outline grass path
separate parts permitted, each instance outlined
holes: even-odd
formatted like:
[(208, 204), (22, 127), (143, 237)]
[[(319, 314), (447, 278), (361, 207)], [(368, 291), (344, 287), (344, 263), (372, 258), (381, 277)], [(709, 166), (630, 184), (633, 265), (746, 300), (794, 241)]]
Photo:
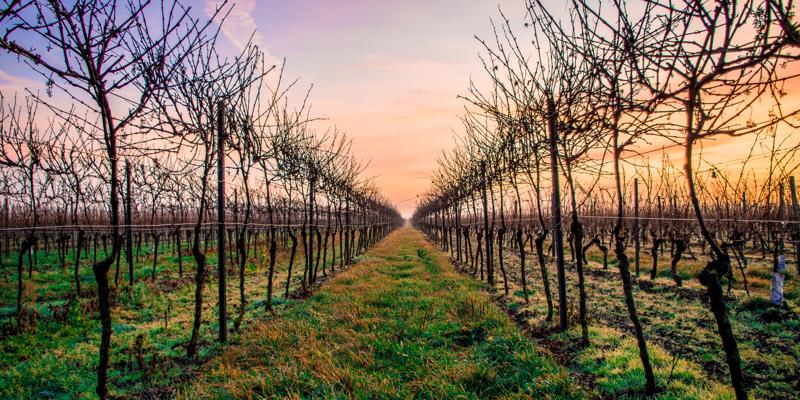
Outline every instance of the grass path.
[(405, 227), (395, 232), (361, 258), (355, 266), (335, 277), (313, 296), (248, 329), (239, 344), (230, 347), (197, 372), (197, 380), (177, 390), (179, 398), (254, 398), (273, 397), (306, 398), (577, 398), (584, 397), (579, 385), (560, 367), (536, 348), (482, 290), (480, 284), (458, 274), (441, 254), (416, 229)]

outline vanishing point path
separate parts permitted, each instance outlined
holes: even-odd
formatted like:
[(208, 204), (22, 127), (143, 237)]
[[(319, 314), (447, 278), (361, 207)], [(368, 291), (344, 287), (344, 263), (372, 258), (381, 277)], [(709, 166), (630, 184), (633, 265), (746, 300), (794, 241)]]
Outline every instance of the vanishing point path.
[(179, 398), (330, 398), (334, 399), (423, 398), (435, 399), (452, 398), (581, 398), (580, 384), (538, 349), (490, 299), (479, 283), (457, 273), (445, 257), (417, 230), (408, 226), (397, 230), (365, 255), (350, 269), (339, 274), (310, 297), (278, 311), (274, 318), (259, 323), (243, 334), (242, 341), (197, 371), (196, 379), (180, 389)]

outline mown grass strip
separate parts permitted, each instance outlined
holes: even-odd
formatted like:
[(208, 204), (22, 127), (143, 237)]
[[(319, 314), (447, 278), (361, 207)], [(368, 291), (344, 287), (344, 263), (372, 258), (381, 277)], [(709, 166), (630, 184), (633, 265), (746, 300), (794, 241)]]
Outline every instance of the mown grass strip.
[(418, 231), (404, 227), (390, 236), (352, 268), (333, 279), (315, 295), (269, 320), (253, 326), (240, 345), (231, 347), (201, 370), (196, 382), (178, 389), (180, 398), (257, 398), (262, 397), (335, 398), (581, 398), (585, 397), (578, 383), (573, 381), (565, 370), (539, 351), (480, 289), (479, 284), (458, 275)]

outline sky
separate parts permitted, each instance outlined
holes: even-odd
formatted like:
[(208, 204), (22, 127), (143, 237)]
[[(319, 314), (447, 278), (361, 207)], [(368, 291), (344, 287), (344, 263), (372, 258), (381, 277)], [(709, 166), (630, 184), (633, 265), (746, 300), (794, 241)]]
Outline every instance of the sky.
[[(453, 132), (460, 129), (459, 115), (464, 107), (457, 95), (465, 94), (471, 75), (480, 75), (479, 44), (473, 35), (486, 37), (491, 33), (490, 17), (498, 16), (498, 5), (506, 12), (525, 13), (523, 0), (484, 1), (474, 0), (415, 0), (393, 1), (351, 0), (238, 0), (233, 12), (222, 28), (228, 45), (240, 46), (257, 30), (256, 40), (276, 60), (287, 59), (287, 76), (299, 78), (306, 87), (312, 84), (312, 114), (327, 118), (326, 124), (335, 125), (353, 139), (353, 155), (370, 163), (364, 174), (373, 178), (383, 193), (408, 217), (414, 211), (416, 195), (425, 192), (438, 154), (453, 145)], [(204, 0), (206, 9), (210, 1)]]
[[(232, 0), (235, 5), (222, 26), (222, 37), (217, 41), (223, 52), (235, 56), (251, 36), (276, 64), (286, 59), (286, 78), (299, 79), (300, 88), (293, 93), (298, 104), (311, 84), (312, 116), (326, 119), (319, 128), (335, 126), (353, 140), (352, 154), (369, 164), (364, 175), (372, 178), (383, 193), (407, 217), (415, 209), (416, 197), (427, 189), (437, 155), (454, 144), (453, 134), (460, 129), (459, 115), (464, 104), (456, 96), (466, 93), (471, 74), (482, 75), (478, 57), (479, 45), (474, 36), (488, 37), (491, 31), (490, 18), (498, 16), (498, 7), (521, 18), (524, 14), (524, 0), (483, 1), (479, 0), (413, 0), (391, 1), (358, 0)], [(45, 91), (45, 79), (12, 55), (2, 51), (0, 55), (0, 89), (7, 97), (24, 95), (26, 89), (43, 95)], [(210, 15), (219, 0), (183, 0), (197, 16)], [(51, 99), (55, 103), (69, 102), (67, 96)]]
[[(286, 59), (286, 78), (299, 79), (300, 90), (293, 92), (298, 104), (311, 84), (312, 116), (326, 119), (319, 127), (335, 126), (353, 140), (352, 151), (356, 157), (369, 163), (364, 175), (372, 178), (383, 193), (406, 216), (411, 216), (418, 196), (427, 189), (438, 154), (454, 145), (454, 136), (462, 131), (459, 117), (463, 112), (464, 102), (457, 97), (466, 93), (471, 76), (479, 80), (485, 75), (478, 57), (481, 47), (475, 36), (488, 39), (492, 36), (490, 19), (499, 17), (498, 7), (519, 27), (525, 15), (524, 0), (289, 0), (234, 0), (235, 5), (222, 27), (219, 45), (230, 54), (236, 54), (253, 34), (255, 41), (276, 64)], [(0, 54), (0, 88), (5, 92), (21, 92), (24, 87), (44, 92), (44, 80), (9, 54)], [(198, 15), (209, 14), (219, 0), (184, 0)], [(565, 2), (553, 0), (548, 9), (559, 17), (566, 14)], [(730, 155), (730, 149), (719, 145), (717, 153)]]

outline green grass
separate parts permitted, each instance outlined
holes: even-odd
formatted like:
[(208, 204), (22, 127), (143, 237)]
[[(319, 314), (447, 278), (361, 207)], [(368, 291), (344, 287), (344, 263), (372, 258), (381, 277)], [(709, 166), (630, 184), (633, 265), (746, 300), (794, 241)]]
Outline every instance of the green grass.
[[(571, 369), (590, 376), (595, 380), (595, 390), (604, 397), (621, 398), (642, 398), (645, 388), (645, 378), (636, 343), (633, 337), (608, 327), (592, 326), (590, 330), (590, 345), (582, 348), (577, 347)], [(735, 397), (732, 390), (725, 385), (708, 380), (702, 370), (697, 364), (675, 357), (656, 345), (649, 343), (648, 350), (659, 390), (655, 398), (662, 399), (731, 399)], [(580, 340), (580, 332), (577, 328), (564, 332), (550, 335), (549, 339), (561, 343), (566, 348)]]
[[(145, 248), (137, 268), (137, 283), (129, 289), (124, 261), (120, 274), (120, 288), (114, 287), (112, 354), (109, 381), (113, 395), (121, 397), (248, 398), (278, 397), (301, 398), (564, 398), (578, 397), (641, 398), (645, 383), (636, 345), (625, 325), (627, 321), (613, 254), (608, 272), (601, 271), (599, 252), (590, 253), (587, 269), (591, 346), (577, 347), (576, 309), (569, 308), (573, 328), (564, 333), (541, 333), (538, 338), (565, 364), (558, 365), (522, 333), (484, 293), (485, 285), (455, 273), (446, 257), (411, 228), (394, 233), (375, 249), (359, 256), (357, 266), (339, 275), (306, 301), (282, 298), (288, 254), (280, 253), (275, 284), (275, 314), (264, 312), (265, 264), (263, 257), (250, 258), (246, 271), (247, 312), (241, 332), (229, 334), (229, 348), (216, 343), (216, 253), (208, 252), (210, 278), (206, 287), (199, 359), (191, 364), (184, 357), (192, 317), (194, 260), (183, 257), (184, 277), (178, 278), (176, 257), (165, 248), (160, 253), (156, 281), (150, 281), (152, 256)], [(23, 332), (15, 332), (16, 267), (9, 258), (0, 279), (0, 398), (94, 398), (95, 372), (100, 331), (90, 259), (80, 268), (84, 297), (70, 300), (74, 291), (71, 261), (63, 272), (53, 251), (49, 256), (40, 251), (32, 280), (25, 275), (25, 305), (37, 318)], [(656, 283), (648, 281), (649, 259), (643, 257), (642, 279), (633, 286), (662, 399), (732, 399), (721, 347), (710, 312), (702, 301), (673, 290), (668, 265), (661, 265)], [(800, 330), (797, 303), (799, 289), (790, 273), (786, 290), (789, 308), (777, 309), (766, 300), (770, 265), (755, 260), (748, 271), (753, 297), (747, 298), (738, 284), (729, 307), (750, 394), (757, 399), (796, 395)], [(533, 327), (545, 327), (543, 294), (534, 257), (528, 258), (530, 304), (523, 303), (516, 253), (506, 251), (511, 290), (504, 306), (526, 317)], [(702, 292), (693, 274), (703, 263), (685, 259), (680, 265), (686, 291)], [(234, 319), (238, 309), (238, 278), (231, 275), (229, 279), (229, 313)], [(303, 262), (299, 248), (292, 288), (299, 285)], [(569, 294), (576, 294), (574, 270), (568, 269)], [(496, 295), (502, 294), (502, 280), (498, 279)]]
[[(577, 300), (577, 273), (567, 253), (567, 289), (570, 300), (568, 311), (571, 328), (567, 333), (551, 334), (555, 321), (545, 321), (546, 305), (541, 277), (534, 254), (528, 253), (527, 266), (530, 303), (525, 303), (521, 287), (519, 260), (516, 249), (507, 249), (504, 253), (510, 288), (509, 296), (503, 296), (502, 275), (498, 273), (495, 291), (508, 309), (520, 315), (570, 370), (593, 381), (596, 395), (606, 398), (641, 398), (644, 391), (644, 378), (624, 301), (618, 267), (613, 252), (609, 256), (609, 270), (602, 269), (602, 253), (593, 247), (587, 255), (585, 274), (591, 345), (585, 349), (577, 346), (579, 339)], [(642, 251), (641, 276), (633, 282), (634, 297), (655, 372), (660, 398), (732, 398), (728, 369), (714, 319), (705, 300), (705, 289), (700, 285), (697, 275), (704, 265), (704, 258), (696, 248), (697, 260), (683, 258), (678, 265), (678, 272), (683, 278), (683, 288), (676, 288), (671, 276), (669, 252), (660, 257), (657, 277), (654, 281), (649, 278), (652, 261), (648, 253)], [(794, 276), (795, 266), (791, 264), (785, 286), (786, 308), (774, 307), (768, 300), (772, 265), (757, 254), (750, 251), (747, 274), (751, 296), (744, 292), (739, 268), (734, 271), (737, 282), (727, 303), (729, 315), (738, 344), (746, 386), (752, 398), (797, 398), (800, 394), (800, 344), (800, 309), (796, 300), (800, 289)], [(550, 289), (556, 297), (556, 272), (550, 259)], [(558, 301), (554, 298), (557, 318)]]
[[(23, 302), (27, 310), (35, 310), (36, 319), (19, 332), (14, 314), (16, 303), (16, 260), (6, 259), (5, 279), (0, 279), (0, 328), (0, 398), (95, 398), (96, 371), (100, 334), (94, 278), (91, 271), (91, 256), (83, 261), (80, 271), (83, 295), (75, 300), (72, 256), (69, 252), (66, 271), (61, 269), (55, 250), (48, 254), (39, 250), (32, 278), (28, 279), (28, 266), (26, 258), (24, 277), (25, 293)], [(177, 257), (165, 245), (160, 250), (155, 281), (151, 280), (152, 255), (148, 246), (143, 246), (141, 259), (136, 264), (136, 283), (129, 287), (127, 283), (127, 266), (123, 256), (118, 288), (114, 283), (115, 266), (110, 270), (113, 304), (112, 313), (111, 364), (109, 372), (110, 391), (115, 396), (129, 397), (145, 392), (159, 396), (168, 396), (169, 387), (177, 380), (184, 379), (199, 365), (221, 352), (223, 347), (215, 341), (217, 329), (217, 312), (216, 253), (209, 246), (207, 269), (210, 275), (204, 291), (204, 305), (198, 358), (192, 363), (185, 361), (185, 346), (190, 334), (194, 302), (194, 262), (186, 248), (183, 252), (183, 278), (178, 277)], [(242, 324), (243, 329), (265, 317), (266, 262), (263, 257), (251, 258), (246, 267), (247, 312)], [(274, 300), (276, 308), (288, 307), (296, 301), (282, 298), (289, 255), (280, 252), (276, 269)], [(238, 276), (228, 275), (228, 302), (231, 329), (239, 309)], [(299, 286), (303, 265), (302, 250), (298, 250), (292, 288)], [(229, 340), (234, 344), (240, 341), (240, 335), (232, 333)], [(260, 242), (259, 255), (263, 256), (264, 244)], [(103, 256), (101, 248), (98, 259)]]
[(445, 259), (415, 229), (403, 228), (390, 236), (352, 268), (328, 283), (315, 295), (265, 321), (254, 324), (242, 338), (242, 343), (227, 349), (201, 369), (197, 380), (179, 389), (179, 398), (255, 398), (270, 397), (347, 399), (356, 398), (585, 398), (579, 382), (575, 382), (564, 369), (542, 353), (481, 290), (481, 285), (455, 273)]

